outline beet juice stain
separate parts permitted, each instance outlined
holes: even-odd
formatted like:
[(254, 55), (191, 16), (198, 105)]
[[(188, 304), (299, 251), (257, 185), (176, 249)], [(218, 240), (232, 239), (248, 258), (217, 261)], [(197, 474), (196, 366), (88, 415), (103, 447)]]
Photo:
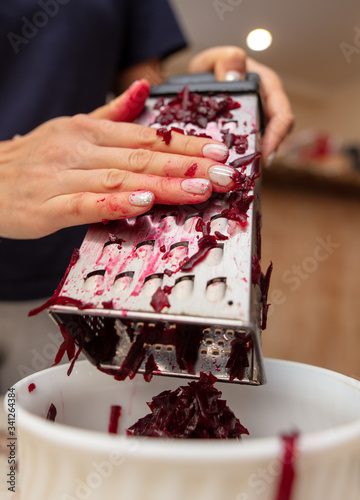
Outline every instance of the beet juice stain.
[(297, 448), (297, 443), (299, 435), (296, 431), (295, 433), (288, 435), (282, 437), (283, 446), (282, 469), (282, 473), (277, 494), (274, 500), (291, 500), (293, 490), (294, 482), (296, 478), (296, 474), (294, 464), (296, 456)]

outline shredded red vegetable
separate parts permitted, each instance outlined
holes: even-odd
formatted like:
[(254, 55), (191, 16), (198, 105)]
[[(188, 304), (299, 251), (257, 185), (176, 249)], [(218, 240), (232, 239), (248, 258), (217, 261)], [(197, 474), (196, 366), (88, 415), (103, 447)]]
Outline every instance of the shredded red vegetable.
[(235, 438), (240, 439), (242, 434), (249, 434), (247, 429), (242, 425), (227, 405), (225, 400), (220, 399), (222, 393), (215, 388), (214, 384), (217, 380), (213, 375), (201, 373), (199, 380), (190, 382), (187, 386), (182, 386), (174, 391), (167, 390), (154, 397), (148, 405), (151, 413), (140, 419), (126, 431), (128, 435), (174, 438), (191, 438), (224, 439)]
[(110, 411), (110, 415), (108, 428), (108, 432), (111, 434), (117, 434), (118, 430), (119, 419), (120, 419), (122, 407), (118, 405), (112, 405)]

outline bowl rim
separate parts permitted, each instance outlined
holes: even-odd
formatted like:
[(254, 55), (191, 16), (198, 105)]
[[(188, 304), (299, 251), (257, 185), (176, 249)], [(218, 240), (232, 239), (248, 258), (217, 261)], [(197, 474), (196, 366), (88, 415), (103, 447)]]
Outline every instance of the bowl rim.
[[(34, 414), (22, 407), (16, 398), (17, 429), (24, 430), (33, 435), (39, 440), (48, 442), (60, 447), (65, 446), (85, 452), (92, 451), (103, 453), (110, 453), (114, 451), (119, 451), (125, 456), (159, 459), (163, 458), (179, 461), (194, 459), (206, 462), (229, 461), (244, 459), (248, 462), (274, 458), (278, 457), (282, 447), (282, 435), (242, 440), (180, 440), (138, 437), (122, 435), (112, 435), (99, 431), (83, 429), (60, 423), (55, 423), (57, 432), (54, 432), (54, 423)], [(300, 433), (297, 442), (297, 451), (303, 455), (313, 455), (326, 452), (332, 449), (352, 448), (360, 451), (360, 414), (358, 419), (329, 429), (314, 432)], [(349, 385), (360, 392), (360, 381), (331, 370), (303, 363), (273, 358), (265, 358), (265, 365), (275, 365), (301, 367), (335, 378), (339, 381)], [(45, 372), (67, 371), (69, 363), (46, 369), (25, 377), (12, 386), (16, 390), (31, 382), (36, 382), (36, 378), (43, 376)], [(90, 363), (86, 360), (78, 361), (77, 366)], [(6, 396), (3, 403), (6, 408)]]

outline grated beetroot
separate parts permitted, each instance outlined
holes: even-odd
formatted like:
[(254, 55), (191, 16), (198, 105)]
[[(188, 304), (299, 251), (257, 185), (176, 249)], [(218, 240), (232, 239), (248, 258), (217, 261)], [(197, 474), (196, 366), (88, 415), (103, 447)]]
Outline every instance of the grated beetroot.
[(46, 419), (54, 422), (56, 418), (57, 414), (57, 410), (54, 404), (52, 403), (51, 403), (47, 414)]
[(217, 246), (217, 240), (215, 236), (210, 235), (206, 235), (199, 239), (198, 244), (198, 251), (193, 255), (184, 261), (184, 263), (180, 266), (180, 270), (186, 272), (190, 271), (199, 263), (204, 260), (209, 251)]
[(181, 122), (187, 124), (192, 124), (206, 129), (207, 124), (220, 118), (232, 118), (231, 110), (239, 108), (240, 104), (235, 101), (229, 96), (225, 96), (222, 100), (218, 101), (213, 97), (206, 97), (196, 93), (190, 93), (188, 86), (185, 86), (181, 92), (172, 100), (166, 104), (163, 98), (158, 99), (154, 107), (160, 111), (155, 121), (163, 125), (168, 125), (174, 122)]
[(241, 381), (244, 378), (245, 370), (249, 365), (248, 357), (248, 353), (252, 346), (252, 341), (250, 335), (243, 332), (238, 332), (236, 331), (234, 335), (234, 339), (231, 343), (231, 350), (229, 358), (225, 368), (228, 368), (229, 378), (230, 383), (237, 378)]
[(261, 297), (262, 313), (262, 319), (261, 328), (262, 330), (266, 329), (268, 309), (270, 304), (267, 303), (268, 292), (269, 290), (270, 280), (273, 268), (272, 262), (270, 262), (265, 275), (261, 271), (260, 280)]
[(296, 456), (297, 448), (296, 446), (299, 435), (296, 431), (292, 434), (282, 436), (283, 446), (282, 468), (282, 472), (280, 481), (276, 497), (276, 500), (291, 500), (294, 482), (296, 476), (295, 472), (294, 463)]
[(220, 399), (222, 393), (215, 388), (214, 384), (217, 380), (213, 375), (201, 373), (199, 380), (190, 382), (187, 386), (182, 386), (174, 391), (167, 390), (152, 398), (152, 402), (148, 403), (151, 413), (140, 419), (126, 431), (128, 435), (139, 436), (177, 438), (188, 438), (223, 439), (234, 438), (241, 439), (241, 435), (249, 433), (226, 404), (225, 400)]
[(256, 254), (252, 255), (252, 283), (255, 284), (259, 284), (261, 272), (261, 268), (259, 259)]
[(223, 137), (223, 141), (225, 144), (229, 149), (234, 148), (235, 148), (236, 153), (240, 154), (244, 154), (248, 148), (248, 141), (247, 139), (248, 135), (238, 135), (231, 132), (227, 129), (223, 129), (221, 133)]
[(53, 296), (49, 299), (42, 305), (30, 311), (27, 315), (30, 317), (38, 314), (54, 304), (67, 305), (75, 305), (75, 307), (82, 304), (81, 301), (75, 299), (63, 297), (58, 297), (64, 284), (71, 269), (76, 263), (79, 259), (80, 255), (79, 249), (74, 249), (68, 266), (63, 277), (58, 286), (54, 292)]
[(169, 145), (171, 141), (171, 129), (169, 130), (165, 127), (161, 127), (157, 129), (156, 133), (158, 136), (162, 136), (162, 140), (164, 141), (166, 145)]
[(232, 167), (237, 168), (244, 167), (248, 165), (256, 159), (260, 157), (260, 153), (256, 152), (254, 153), (240, 157), (232, 161), (230, 164)]
[(195, 174), (198, 167), (197, 163), (194, 163), (187, 169), (184, 175), (189, 177), (193, 177)]
[(111, 434), (117, 434), (118, 430), (119, 419), (120, 419), (122, 407), (118, 405), (112, 405), (110, 410), (110, 414), (108, 428), (108, 432)]
[(155, 361), (155, 359), (152, 353), (151, 353), (149, 357), (147, 359), (145, 366), (145, 371), (143, 375), (145, 380), (145, 381), (150, 382), (153, 376), (153, 372), (158, 371), (159, 369)]
[(170, 307), (170, 303), (168, 298), (167, 295), (171, 293), (171, 291), (172, 287), (165, 286), (163, 290), (160, 286), (153, 295), (150, 304), (157, 313), (161, 312), (161, 310), (165, 307)]

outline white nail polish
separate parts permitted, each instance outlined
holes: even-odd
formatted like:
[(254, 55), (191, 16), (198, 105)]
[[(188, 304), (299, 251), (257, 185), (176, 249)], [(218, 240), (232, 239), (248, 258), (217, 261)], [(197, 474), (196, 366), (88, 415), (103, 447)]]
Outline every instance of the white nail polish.
[(276, 151), (272, 153), (268, 156), (266, 164), (266, 168), (270, 167), (274, 160), (276, 155)]
[(184, 191), (188, 193), (197, 194), (204, 194), (208, 189), (210, 185), (210, 182), (206, 179), (192, 178), (194, 179), (187, 179), (183, 181), (182, 180), (181, 186)]
[(141, 206), (140, 207), (149, 205), (153, 202), (154, 198), (154, 194), (152, 192), (148, 191), (138, 191), (129, 195), (129, 200), (130, 204), (137, 206)]
[(244, 77), (242, 73), (238, 71), (234, 70), (230, 70), (232, 71), (228, 71), (225, 75), (225, 81), (239, 81), (244, 79)]
[(233, 178), (236, 171), (232, 168), (224, 165), (214, 165), (209, 170), (209, 177), (212, 183), (219, 185), (217, 186), (225, 187), (229, 185), (233, 182)]
[(205, 158), (207, 158), (212, 159), (216, 161), (224, 161), (228, 158), (229, 154), (229, 150), (228, 149), (225, 145), (217, 144), (206, 144), (203, 148), (203, 154)]

